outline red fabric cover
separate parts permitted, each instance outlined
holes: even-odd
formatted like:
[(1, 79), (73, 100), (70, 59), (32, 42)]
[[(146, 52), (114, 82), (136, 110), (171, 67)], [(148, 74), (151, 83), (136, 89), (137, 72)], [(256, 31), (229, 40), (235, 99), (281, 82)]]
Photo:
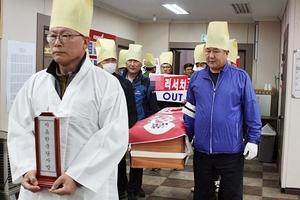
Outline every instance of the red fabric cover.
[(138, 121), (129, 131), (129, 144), (136, 144), (153, 142), (162, 141), (173, 139), (186, 135), (186, 129), (183, 122), (183, 115), (181, 107), (167, 107), (145, 119)]

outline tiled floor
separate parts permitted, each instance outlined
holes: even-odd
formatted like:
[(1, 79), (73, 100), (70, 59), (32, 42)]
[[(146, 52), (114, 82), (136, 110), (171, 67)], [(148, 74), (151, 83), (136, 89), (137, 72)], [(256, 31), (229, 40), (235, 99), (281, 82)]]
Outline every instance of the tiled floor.
[[(183, 170), (178, 170), (162, 169), (155, 172), (150, 169), (144, 169), (143, 183), (142, 187), (147, 195), (144, 198), (138, 197), (138, 200), (193, 200), (193, 192), (191, 192), (191, 188), (193, 185), (193, 177), (192, 156)], [(248, 160), (245, 161), (244, 172), (244, 200), (285, 200), (300, 199), (300, 196), (281, 193), (279, 182), (279, 176), (277, 170), (276, 163), (264, 163), (260, 162), (256, 159), (248, 161)]]

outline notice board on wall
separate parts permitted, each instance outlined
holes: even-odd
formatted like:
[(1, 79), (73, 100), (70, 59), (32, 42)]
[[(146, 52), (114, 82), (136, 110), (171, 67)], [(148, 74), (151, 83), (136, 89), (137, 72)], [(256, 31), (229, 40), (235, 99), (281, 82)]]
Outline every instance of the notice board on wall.
[(300, 50), (294, 50), (294, 60), (293, 75), (292, 92), (292, 97), (295, 98), (300, 98)]

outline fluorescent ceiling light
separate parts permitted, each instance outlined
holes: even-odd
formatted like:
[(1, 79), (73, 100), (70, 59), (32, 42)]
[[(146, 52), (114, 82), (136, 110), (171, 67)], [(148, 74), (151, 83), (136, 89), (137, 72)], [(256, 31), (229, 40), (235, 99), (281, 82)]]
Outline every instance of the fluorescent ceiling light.
[(189, 14), (189, 13), (180, 7), (176, 4), (164, 4), (161, 6), (163, 6), (176, 14)]

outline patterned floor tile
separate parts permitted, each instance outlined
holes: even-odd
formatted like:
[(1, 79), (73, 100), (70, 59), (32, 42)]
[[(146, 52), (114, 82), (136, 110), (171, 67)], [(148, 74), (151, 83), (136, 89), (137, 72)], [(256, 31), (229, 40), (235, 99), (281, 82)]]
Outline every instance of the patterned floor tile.
[(152, 195), (157, 196), (169, 198), (180, 199), (186, 199), (190, 193), (191, 192), (190, 189), (178, 188), (163, 186), (161, 186), (155, 190)]
[(263, 187), (262, 190), (263, 190), (262, 192), (262, 196), (265, 197), (273, 198), (274, 200), (281, 199), (285, 199), (283, 200), (290, 199), (288, 200), (295, 199), (299, 199), (297, 195), (293, 195), (281, 193), (281, 191), (279, 187), (277, 188), (273, 188)]
[(243, 193), (247, 195), (260, 196), (262, 196), (262, 187), (252, 186), (250, 186), (244, 185), (243, 189)]
[(244, 185), (249, 186), (251, 186), (262, 187), (262, 181), (263, 183), (262, 179), (256, 178), (254, 178), (244, 177), (243, 181)]
[(158, 186), (162, 184), (167, 178), (162, 176), (157, 176), (143, 175), (143, 184), (152, 185), (158, 185)]
[(194, 186), (194, 182), (193, 180), (189, 180), (177, 179), (170, 178), (166, 179), (161, 185), (164, 186), (176, 187), (181, 188), (192, 189), (190, 188)]
[[(137, 200), (193, 200), (193, 192), (190, 191), (194, 184), (193, 166), (192, 165), (193, 161), (191, 156), (184, 170), (162, 169), (155, 171), (151, 171), (151, 169), (144, 169), (143, 183), (142, 187), (146, 193), (146, 197), (138, 197)], [(280, 187), (278, 169), (276, 163), (265, 163), (261, 162), (257, 159), (252, 160), (245, 160), (244, 175), (243, 200), (287, 200), (300, 199), (300, 196), (282, 193)], [(128, 167), (129, 169), (129, 160), (128, 162)], [(126, 198), (121, 200), (128, 199)]]

